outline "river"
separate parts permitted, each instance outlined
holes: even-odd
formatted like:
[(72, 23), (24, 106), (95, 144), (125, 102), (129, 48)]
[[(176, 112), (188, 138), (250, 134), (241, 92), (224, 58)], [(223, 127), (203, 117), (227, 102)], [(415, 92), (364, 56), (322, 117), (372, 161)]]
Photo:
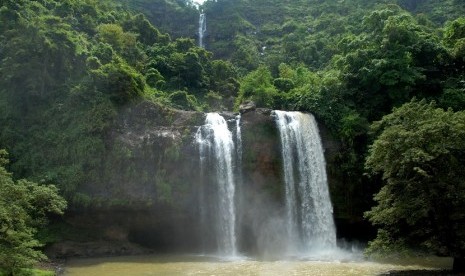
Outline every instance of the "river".
[(138, 256), (80, 259), (72, 259), (67, 262), (65, 268), (65, 275), (70, 276), (77, 275), (96, 276), (135, 275), (162, 275), (166, 276), (185, 275), (259, 275), (378, 275), (392, 271), (407, 270), (442, 269), (450, 269), (452, 265), (452, 259), (435, 257), (398, 260), (394, 262), (387, 262), (381, 263), (362, 260), (317, 261), (307, 260), (289, 260), (263, 261), (246, 258), (238, 258), (234, 260), (226, 260), (213, 257), (189, 255), (149, 255), (145, 256)]

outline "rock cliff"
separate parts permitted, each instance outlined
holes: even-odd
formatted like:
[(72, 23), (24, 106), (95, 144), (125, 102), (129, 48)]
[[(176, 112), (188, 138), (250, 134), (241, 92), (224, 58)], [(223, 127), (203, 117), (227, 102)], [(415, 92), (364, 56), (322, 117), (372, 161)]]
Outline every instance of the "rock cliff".
[[(125, 110), (115, 123), (113, 130), (108, 136), (108, 152), (101, 178), (103, 183), (90, 183), (82, 188), (81, 192), (90, 196), (92, 202), (86, 207), (75, 207), (70, 210), (65, 218), (67, 224), (77, 229), (92, 229), (94, 235), (87, 242), (102, 242), (116, 246), (105, 250), (91, 250), (99, 246), (88, 246), (85, 250), (80, 246), (71, 246), (69, 241), (55, 245), (49, 250), (49, 254), (56, 257), (75, 256), (84, 256), (139, 253), (146, 252), (127, 244), (137, 244), (158, 251), (195, 251), (201, 247), (203, 231), (198, 221), (199, 207), (199, 186), (202, 178), (199, 167), (199, 151), (194, 139), (197, 129), (203, 124), (205, 117), (204, 113), (166, 109), (150, 102), (143, 102)], [(279, 136), (271, 110), (256, 108), (242, 110), (241, 118), (242, 140), (242, 163), (243, 173), (241, 181), (237, 185), (238, 226), (237, 230), (240, 237), (240, 249), (251, 252), (260, 251), (262, 246), (267, 243), (266, 235), (260, 231), (274, 227), (269, 223), (281, 223), (268, 219), (282, 210), (284, 190)], [(319, 126), (329, 168), (338, 151), (338, 142), (331, 138), (324, 126)], [(328, 169), (329, 188), (337, 185), (340, 177), (336, 170)], [(237, 114), (223, 113), (224, 118), (233, 120)], [(337, 189), (331, 189), (333, 196), (337, 196)], [(232, 129), (236, 126), (230, 123)]]

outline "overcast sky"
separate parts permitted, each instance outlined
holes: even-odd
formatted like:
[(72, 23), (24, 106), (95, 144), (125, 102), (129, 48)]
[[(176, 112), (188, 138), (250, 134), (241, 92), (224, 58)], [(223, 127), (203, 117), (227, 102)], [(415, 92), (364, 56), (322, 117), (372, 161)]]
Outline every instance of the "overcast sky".
[(199, 4), (201, 4), (206, 0), (192, 0), (195, 2)]

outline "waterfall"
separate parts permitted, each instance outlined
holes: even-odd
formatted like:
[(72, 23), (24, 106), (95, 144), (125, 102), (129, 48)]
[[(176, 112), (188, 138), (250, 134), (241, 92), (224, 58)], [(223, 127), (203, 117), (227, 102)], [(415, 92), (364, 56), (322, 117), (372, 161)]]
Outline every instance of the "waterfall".
[(214, 169), (214, 176), (215, 188), (207, 191), (214, 191), (213, 205), (205, 202), (209, 201), (203, 196), (203, 200), (200, 205), (209, 205), (209, 210), (203, 209), (201, 216), (206, 216), (205, 212), (215, 217), (212, 220), (215, 228), (218, 253), (224, 256), (237, 256), (236, 239), (236, 225), (235, 202), (234, 161), (236, 155), (232, 133), (228, 128), (226, 120), (217, 113), (208, 113), (206, 117), (205, 125), (201, 126), (196, 133), (196, 141), (199, 146), (201, 174), (206, 174), (205, 170), (206, 162), (209, 161), (209, 167)]
[(242, 143), (241, 122), (241, 115), (237, 115), (236, 118), (236, 142), (237, 148), (236, 152), (237, 158), (237, 167), (236, 171), (237, 177), (237, 182), (240, 183), (243, 181), (242, 168)]
[(236, 227), (236, 234), (238, 238), (237, 243), (239, 247), (242, 240), (241, 238), (244, 235), (242, 227), (240, 227), (243, 223), (244, 190), (244, 182), (242, 164), (242, 156), (243, 152), (242, 143), (241, 118), (241, 115), (237, 115), (235, 119), (235, 143), (236, 147), (235, 172), (235, 190), (236, 194), (235, 198), (236, 210), (236, 225), (239, 227)]
[(288, 242), (290, 251), (310, 252), (325, 249), (331, 249), (336, 247), (336, 236), (334, 223), (325, 167), (325, 161), (318, 128), (313, 115), (295, 112), (274, 111), (281, 140), (285, 188), (285, 200)]
[(199, 47), (204, 48), (205, 46), (203, 41), (204, 35), (206, 31), (206, 14), (202, 12), (199, 17), (198, 38), (199, 36)]

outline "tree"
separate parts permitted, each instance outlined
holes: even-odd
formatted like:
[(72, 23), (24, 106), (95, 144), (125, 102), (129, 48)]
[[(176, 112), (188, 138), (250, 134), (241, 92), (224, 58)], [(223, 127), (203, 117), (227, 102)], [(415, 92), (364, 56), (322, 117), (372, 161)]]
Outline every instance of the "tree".
[(123, 105), (142, 96), (144, 93), (144, 89), (145, 83), (143, 77), (135, 69), (123, 62), (116, 61), (116, 62), (109, 63), (101, 67), (100, 69), (92, 71), (94, 83), (98, 90), (103, 91), (108, 94), (111, 100), (118, 105)]
[(221, 95), (228, 96), (236, 96), (238, 92), (239, 86), (237, 79), (238, 76), (236, 68), (228, 61), (219, 60), (215, 60), (211, 62), (211, 66), (208, 73), (210, 77), (211, 85), (214, 91), (218, 91)]
[(235, 38), (234, 44), (235, 48), (236, 48), (231, 58), (231, 62), (240, 68), (244, 68), (246, 72), (253, 70), (257, 68), (259, 64), (259, 53), (256, 46), (252, 40), (243, 36), (239, 35)]
[(6, 151), (0, 149), (0, 260), (0, 270), (2, 269), (9, 275), (15, 275), (20, 269), (30, 267), (38, 261), (47, 258), (38, 249), (41, 245), (35, 237), (38, 227), (44, 226), (47, 222), (47, 213), (62, 214), (66, 206), (66, 201), (59, 195), (56, 187), (52, 185), (41, 185), (25, 180), (14, 181), (11, 174), (3, 167), (7, 164)]
[(270, 108), (274, 106), (274, 101), (277, 95), (277, 91), (272, 82), (273, 80), (271, 73), (268, 68), (264, 66), (260, 66), (259, 68), (251, 72), (242, 80), (238, 98), (237, 103), (239, 104), (248, 100), (255, 101), (258, 106)]
[(150, 23), (145, 17), (145, 16), (141, 14), (137, 14), (129, 19), (129, 20), (125, 22), (125, 26), (130, 32), (134, 33), (138, 33), (139, 35), (138, 39), (143, 43), (147, 45), (152, 45), (159, 42), (166, 43), (169, 41), (169, 35), (165, 34), (161, 34), (158, 29), (157, 29), (152, 25)]
[(454, 270), (465, 272), (465, 173), (463, 166), (465, 159), (465, 112), (446, 111), (435, 107), (434, 102), (429, 104), (413, 100), (394, 110), (391, 114), (384, 116), (382, 120), (373, 124), (373, 130), (380, 134), (370, 148), (365, 167), (373, 173), (381, 173), (385, 184), (374, 198), (378, 204), (365, 214), (373, 224), (379, 226), (378, 236), (370, 244), (368, 252), (388, 252), (408, 247), (427, 250), (440, 254), (454, 257)]

